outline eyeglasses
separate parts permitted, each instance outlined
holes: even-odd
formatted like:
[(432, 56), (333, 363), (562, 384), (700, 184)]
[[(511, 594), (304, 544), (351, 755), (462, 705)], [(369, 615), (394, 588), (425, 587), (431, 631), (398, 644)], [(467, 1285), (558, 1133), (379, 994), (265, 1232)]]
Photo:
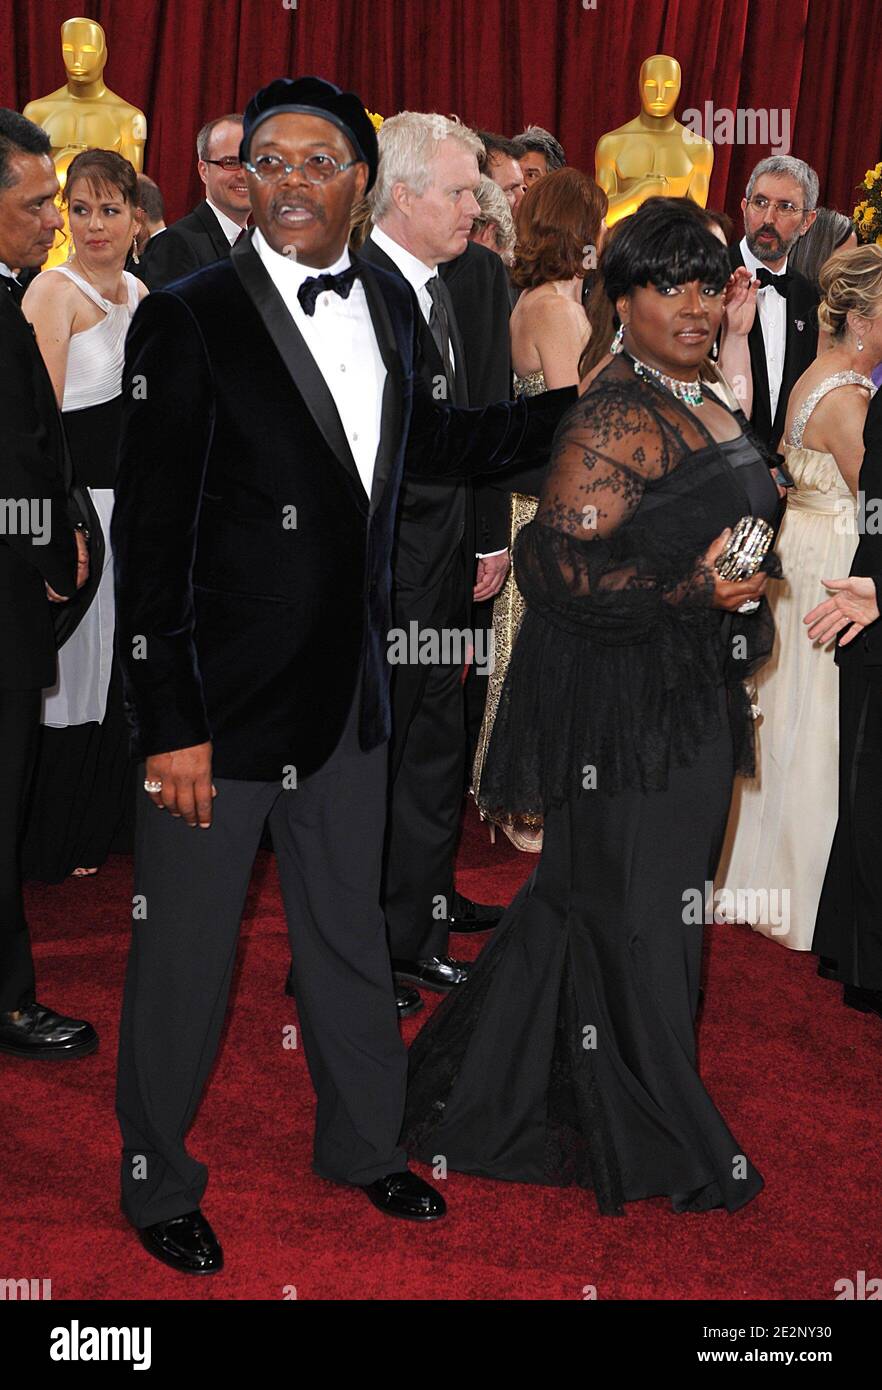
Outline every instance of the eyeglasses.
[(783, 218), (790, 218), (803, 215), (806, 210), (793, 204), (788, 200), (770, 200), (762, 195), (755, 195), (748, 200), (748, 205), (759, 213), (764, 213), (771, 209)]
[(361, 161), (352, 160), (344, 164), (338, 163), (333, 157), (323, 154), (310, 155), (302, 164), (290, 164), (277, 154), (264, 154), (258, 156), (254, 162), (245, 161), (244, 168), (262, 181), (270, 183), (277, 183), (295, 171), (302, 171), (308, 182), (312, 184), (323, 184), (328, 182), (338, 174), (352, 167)]
[(203, 161), (207, 164), (218, 166), (227, 171), (238, 170), (241, 166), (241, 162), (238, 156), (226, 156), (220, 159), (207, 159)]

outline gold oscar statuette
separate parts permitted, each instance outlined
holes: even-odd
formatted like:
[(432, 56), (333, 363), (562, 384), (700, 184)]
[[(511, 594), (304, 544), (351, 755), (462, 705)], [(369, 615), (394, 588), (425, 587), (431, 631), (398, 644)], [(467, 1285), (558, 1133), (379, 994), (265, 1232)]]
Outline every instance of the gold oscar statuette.
[(644, 61), (640, 74), (641, 113), (633, 120), (601, 137), (595, 149), (596, 181), (607, 194), (610, 203), (606, 218), (608, 226), (632, 213), (648, 198), (654, 196), (689, 197), (702, 207), (706, 205), (714, 155), (711, 143), (677, 121), (673, 114), (681, 89), (681, 69), (676, 59), (665, 55), (654, 55)]

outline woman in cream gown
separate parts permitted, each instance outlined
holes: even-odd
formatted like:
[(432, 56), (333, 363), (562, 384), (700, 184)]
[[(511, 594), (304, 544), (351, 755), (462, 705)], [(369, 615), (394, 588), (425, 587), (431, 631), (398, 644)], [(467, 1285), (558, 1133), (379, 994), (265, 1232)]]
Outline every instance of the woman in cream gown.
[(757, 676), (755, 705), (759, 707), (757, 778), (740, 782), (733, 800), (715, 899), (717, 919), (748, 923), (757, 931), (792, 949), (810, 951), (818, 903), (837, 818), (838, 790), (838, 675), (827, 651), (806, 641), (802, 616), (824, 599), (824, 579), (848, 574), (857, 543), (856, 497), (865, 416), (875, 388), (868, 375), (882, 353), (882, 247), (863, 246), (835, 254), (822, 269), (819, 320), (831, 342), (795, 385), (788, 407), (783, 454), (794, 483), (776, 545), (785, 578), (771, 596), (777, 634), (771, 659)]

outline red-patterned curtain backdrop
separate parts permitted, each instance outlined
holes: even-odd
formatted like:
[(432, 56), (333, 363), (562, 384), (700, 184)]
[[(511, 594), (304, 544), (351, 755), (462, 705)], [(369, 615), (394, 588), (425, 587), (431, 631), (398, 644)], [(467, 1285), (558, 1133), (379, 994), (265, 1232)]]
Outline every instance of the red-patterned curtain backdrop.
[[(162, 186), (171, 221), (197, 202), (201, 186), (195, 171), (194, 136), (204, 119), (242, 107), (255, 89), (276, 76), (316, 73), (357, 91), (371, 109), (386, 115), (405, 108), (458, 113), (468, 123), (512, 134), (533, 121), (558, 134), (572, 163), (593, 173), (593, 151), (598, 136), (637, 114), (639, 64), (655, 51), (671, 54), (682, 63), (683, 88), (677, 114), (711, 101), (715, 108), (790, 111), (791, 151), (811, 162), (820, 176), (822, 202), (852, 212), (855, 185), (882, 154), (882, 90), (876, 66), (882, 47), (882, 4), (874, 0), (587, 0), (357, 0), (91, 0), (83, 6), (106, 30), (109, 54), (107, 85), (146, 112), (148, 123), (146, 170)], [(59, 24), (77, 12), (77, 0), (0, 0), (0, 104), (18, 108), (63, 84)], [(747, 173), (769, 147), (718, 144), (709, 202), (737, 217)]]

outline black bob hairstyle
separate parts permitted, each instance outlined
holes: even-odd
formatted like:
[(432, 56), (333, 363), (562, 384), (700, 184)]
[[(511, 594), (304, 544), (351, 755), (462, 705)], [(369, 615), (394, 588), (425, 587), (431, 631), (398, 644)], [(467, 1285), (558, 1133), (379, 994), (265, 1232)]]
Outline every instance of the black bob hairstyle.
[(645, 287), (651, 284), (664, 287), (698, 281), (722, 290), (731, 273), (727, 249), (709, 229), (709, 218), (703, 210), (685, 199), (653, 197), (613, 228), (599, 261), (606, 295), (613, 304), (636, 286)]

